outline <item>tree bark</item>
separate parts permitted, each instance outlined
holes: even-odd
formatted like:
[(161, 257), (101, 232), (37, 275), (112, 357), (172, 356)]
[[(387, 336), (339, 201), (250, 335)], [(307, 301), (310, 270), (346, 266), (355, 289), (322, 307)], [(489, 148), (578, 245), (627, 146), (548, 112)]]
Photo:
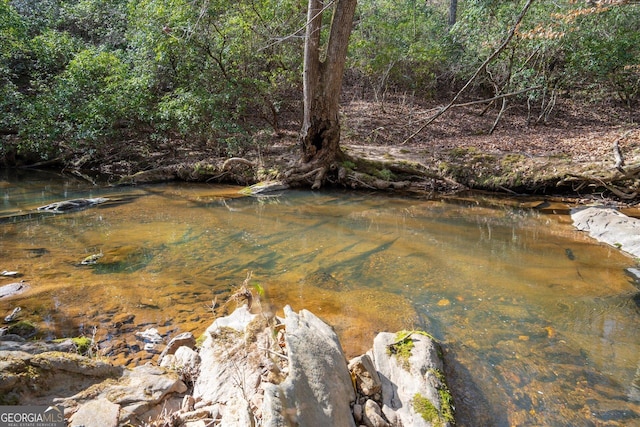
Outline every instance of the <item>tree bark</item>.
[[(304, 57), (303, 86), (304, 106), (303, 121), (300, 138), (302, 151), (301, 162), (309, 165), (309, 170), (321, 165), (324, 169), (317, 174), (323, 178), (327, 168), (341, 155), (340, 142), (339, 102), (348, 45), (357, 0), (336, 0), (333, 10), (330, 32), (324, 60), (320, 56), (320, 35), (322, 22), (323, 4), (322, 0), (309, 0)], [(313, 187), (319, 183), (317, 179)]]
[(448, 23), (449, 27), (451, 27), (456, 24), (457, 16), (457, 0), (450, 0), (449, 8)]

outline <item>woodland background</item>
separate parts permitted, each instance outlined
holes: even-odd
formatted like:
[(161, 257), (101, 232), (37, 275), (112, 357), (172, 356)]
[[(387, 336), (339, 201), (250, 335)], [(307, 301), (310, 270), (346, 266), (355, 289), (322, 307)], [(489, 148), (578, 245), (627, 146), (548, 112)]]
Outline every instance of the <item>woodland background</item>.
[[(157, 147), (184, 142), (199, 145), (226, 157), (241, 156), (248, 150), (271, 144), (274, 136), (299, 129), (302, 106), (302, 71), (307, 2), (299, 0), (0, 0), (0, 159), (6, 166), (56, 160), (63, 163), (82, 154), (87, 163), (103, 161), (104, 148), (138, 145)], [(556, 1), (534, 1), (507, 47), (477, 77), (458, 102), (498, 98), (488, 105), (501, 112), (517, 105), (531, 127), (553, 120), (559, 100), (570, 100), (571, 104), (615, 113), (621, 121), (633, 122), (640, 95), (640, 3), (633, 1)], [(524, 2), (499, 0), (361, 0), (357, 7), (348, 50), (343, 96), (375, 103), (383, 114), (388, 99), (427, 103), (450, 99), (504, 40)], [(494, 113), (495, 125), (482, 131), (492, 133), (501, 116)]]

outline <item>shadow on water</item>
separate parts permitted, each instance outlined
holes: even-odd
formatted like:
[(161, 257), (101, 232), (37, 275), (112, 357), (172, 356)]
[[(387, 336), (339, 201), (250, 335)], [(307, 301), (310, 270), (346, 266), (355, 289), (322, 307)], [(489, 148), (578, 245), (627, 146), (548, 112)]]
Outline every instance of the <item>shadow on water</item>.
[(456, 425), (461, 427), (484, 426), (509, 426), (508, 411), (506, 405), (495, 406), (490, 403), (486, 398), (481, 386), (473, 379), (477, 377), (477, 372), (471, 372), (468, 366), (459, 362), (456, 350), (448, 346), (444, 346), (443, 350), (445, 375), (450, 389), (452, 391), (456, 412)]
[(250, 272), (265, 294), (262, 304), (280, 310), (285, 304), (310, 310), (336, 328), (348, 358), (365, 352), (379, 331), (424, 328), (443, 342), (446, 366), (459, 415), (459, 426), (626, 425), (640, 420), (640, 382), (639, 291), (624, 271), (635, 263), (614, 249), (599, 245), (572, 229), (566, 216), (550, 215), (484, 200), (438, 201), (335, 192), (317, 193), (290, 191), (275, 199), (237, 198), (237, 188), (180, 184), (116, 190), (88, 188), (49, 180), (3, 183), (0, 214), (9, 217), (57, 200), (90, 197), (113, 197), (114, 203), (74, 212), (0, 223), (0, 270), (20, 271), (31, 286), (30, 291), (9, 300), (0, 300), (0, 313), (21, 305), (23, 317), (37, 324), (51, 337), (74, 336), (96, 327), (103, 353), (118, 363), (136, 365), (156, 356), (142, 350), (133, 333), (154, 326), (167, 338), (187, 330), (199, 336), (211, 322), (213, 302), (224, 303)]

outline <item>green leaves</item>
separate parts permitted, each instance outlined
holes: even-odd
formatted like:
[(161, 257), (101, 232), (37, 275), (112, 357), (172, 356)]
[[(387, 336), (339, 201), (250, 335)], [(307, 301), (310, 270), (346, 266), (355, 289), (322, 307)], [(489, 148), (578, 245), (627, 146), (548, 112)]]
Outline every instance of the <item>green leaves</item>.
[(411, 0), (396, 2), (384, 0), (375, 0), (359, 6), (357, 24), (353, 31), (351, 43), (351, 60), (353, 65), (367, 75), (378, 81), (380, 91), (388, 80), (406, 87), (427, 89), (435, 84), (434, 75), (444, 69), (454, 48), (447, 27), (447, 8), (434, 6), (428, 3)]
[[(195, 138), (226, 153), (242, 153), (259, 126), (278, 132), (281, 112), (298, 108), (306, 2), (291, 0), (0, 0), (0, 128), (2, 134), (19, 135), (24, 151), (33, 150), (44, 156), (55, 155), (57, 147), (96, 148), (108, 140)], [(525, 93), (529, 100), (544, 103), (553, 91), (618, 98), (631, 107), (640, 98), (640, 8), (636, 5), (590, 7), (585, 2), (559, 1), (534, 3), (508, 48), (489, 65), (475, 89), (484, 92), (516, 91), (540, 85), (543, 89)], [(447, 2), (371, 0), (359, 4), (350, 46), (349, 65), (378, 96), (391, 86), (427, 95), (468, 78), (505, 37), (524, 1), (480, 0), (459, 3), (457, 24), (448, 28)]]

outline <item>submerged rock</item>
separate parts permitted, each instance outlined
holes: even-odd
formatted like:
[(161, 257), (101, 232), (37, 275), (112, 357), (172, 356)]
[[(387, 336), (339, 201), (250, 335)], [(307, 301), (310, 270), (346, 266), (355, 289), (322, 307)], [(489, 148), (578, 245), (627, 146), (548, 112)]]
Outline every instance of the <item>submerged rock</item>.
[(164, 342), (163, 337), (159, 333), (157, 329), (153, 328), (149, 328), (144, 331), (135, 333), (136, 338), (146, 344), (159, 344)]
[(0, 271), (0, 276), (9, 277), (18, 277), (22, 275), (19, 272), (15, 271), (9, 271), (5, 270), (1, 272)]
[(26, 291), (30, 288), (29, 284), (23, 281), (19, 282), (11, 283), (6, 285), (0, 286), (0, 299), (6, 298), (20, 294)]
[(59, 213), (66, 212), (75, 211), (85, 209), (100, 204), (107, 202), (110, 199), (106, 198), (82, 198), (80, 199), (75, 199), (64, 201), (57, 202), (53, 203), (43, 206), (37, 208), (38, 211), (42, 211)]

